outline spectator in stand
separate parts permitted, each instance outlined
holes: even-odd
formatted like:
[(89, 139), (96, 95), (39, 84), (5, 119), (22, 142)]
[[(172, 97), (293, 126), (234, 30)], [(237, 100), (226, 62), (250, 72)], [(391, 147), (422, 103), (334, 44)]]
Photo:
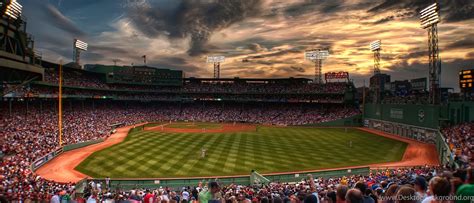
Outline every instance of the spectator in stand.
[[(456, 193), (457, 196), (460, 197), (464, 197), (467, 199), (463, 200), (457, 200), (456, 203), (469, 203), (473, 201), (474, 197), (474, 169), (472, 168), (471, 167), (468, 171), (468, 178), (465, 184), (459, 187)], [(471, 198), (470, 200), (468, 199)]]
[(348, 190), (347, 186), (340, 184), (337, 188), (336, 193), (337, 197), (336, 195), (336, 203), (343, 203), (347, 200), (345, 198)]
[(223, 200), (222, 199), (220, 191), (220, 187), (218, 183), (214, 181), (208, 183), (208, 189), (205, 189), (199, 193), (199, 202), (202, 203), (209, 203), (207, 202), (216, 203)]
[(188, 201), (189, 199), (190, 193), (189, 195), (188, 189), (185, 188), (182, 193), (181, 196), (182, 194), (182, 199)]
[(146, 190), (144, 198), (143, 203), (154, 203), (154, 196), (150, 190)]
[(415, 189), (410, 186), (402, 186), (398, 191), (396, 197), (397, 197), (396, 200), (397, 203), (416, 203), (418, 202), (416, 198), (417, 198), (417, 196), (415, 190)]
[(0, 203), (8, 203), (8, 199), (6, 198), (4, 194), (5, 194), (5, 189), (4, 187), (0, 185)]
[(346, 203), (363, 203), (364, 201), (364, 199), (361, 191), (357, 189), (349, 189), (347, 193), (345, 199), (346, 199)]
[(450, 202), (447, 200), (442, 198), (445, 198), (449, 196), (451, 191), (450, 183), (446, 178), (440, 177), (435, 177), (430, 180), (429, 185), (430, 196), (429, 196), (422, 201), (422, 203), (437, 203)]
[(473, 165), (474, 163), (474, 123), (465, 123), (463, 124), (457, 125), (446, 128), (442, 130), (442, 132), (450, 146), (455, 160), (458, 165), (463, 168), (466, 168)]
[(53, 203), (60, 203), (60, 199), (59, 192), (61, 191), (57, 190), (53, 193), (55, 194), (53, 195), (50, 202)]
[(385, 193), (384, 196), (384, 203), (394, 203), (396, 199), (396, 195), (398, 191), (399, 187), (397, 183), (393, 183), (393, 184), (387, 186), (388, 188)]
[(363, 202), (366, 203), (373, 203), (376, 201), (373, 198), (367, 195), (365, 195), (366, 189), (367, 191), (367, 186), (365, 182), (361, 181), (360, 181), (358, 182), (357, 182), (354, 188), (358, 189), (363, 195), (364, 193), (363, 198)]
[(428, 188), (427, 189), (427, 184), (426, 179), (422, 176), (417, 176), (415, 179), (414, 184), (414, 188), (416, 192), (416, 194), (420, 200), (424, 200), (427, 196), (427, 194), (426, 192)]

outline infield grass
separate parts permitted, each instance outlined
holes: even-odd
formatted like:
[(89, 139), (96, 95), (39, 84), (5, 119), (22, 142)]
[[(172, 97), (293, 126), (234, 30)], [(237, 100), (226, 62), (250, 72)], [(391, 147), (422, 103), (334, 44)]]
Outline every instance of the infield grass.
[[(261, 173), (298, 171), (353, 166), (396, 161), (401, 160), (407, 144), (402, 142), (355, 129), (350, 129), (326, 128), (289, 127), (282, 128), (270, 127), (258, 127), (256, 132), (206, 133), (169, 133), (154, 131), (147, 131), (131, 132), (123, 142), (94, 153), (76, 167), (76, 170), (95, 178), (152, 178), (175, 177), (218, 176), (231, 175), (248, 175), (253, 168)], [(201, 158), (201, 148), (207, 149), (206, 158)], [(351, 140), (353, 147), (348, 147)]]

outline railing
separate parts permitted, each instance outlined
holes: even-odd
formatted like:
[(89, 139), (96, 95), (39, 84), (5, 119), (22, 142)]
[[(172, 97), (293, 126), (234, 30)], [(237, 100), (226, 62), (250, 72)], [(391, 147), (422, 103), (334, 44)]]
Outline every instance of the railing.
[(80, 148), (95, 144), (102, 142), (106, 139), (102, 138), (100, 139), (94, 140), (78, 143), (64, 146), (63, 149), (64, 152), (69, 151)]
[[(223, 177), (222, 178), (216, 177), (181, 178), (167, 178), (159, 179), (161, 178), (151, 179), (110, 179), (110, 185), (112, 189), (118, 189), (127, 190), (137, 188), (151, 188), (168, 187), (177, 189), (182, 187), (191, 186), (197, 186), (200, 182), (204, 183), (217, 180), (220, 183), (224, 185), (234, 184), (245, 185), (250, 185), (250, 175), (243, 175), (245, 176)], [(369, 167), (361, 167), (359, 168), (351, 168), (330, 170), (332, 169), (310, 172), (291, 172), (280, 174), (263, 174), (265, 178), (269, 179), (272, 182), (298, 182), (306, 178), (306, 174), (311, 174), (315, 177), (321, 177), (326, 178), (335, 177), (350, 176), (355, 174), (360, 175), (367, 175), (371, 172)], [(91, 179), (92, 181), (105, 183), (105, 179)]]
[(440, 131), (439, 130), (436, 134), (436, 148), (437, 150), (440, 163), (443, 165), (449, 164), (451, 167), (454, 163), (455, 168), (459, 168), (459, 166), (458, 164), (454, 162), (453, 153), (450, 148), (448, 142), (447, 144), (446, 140)]

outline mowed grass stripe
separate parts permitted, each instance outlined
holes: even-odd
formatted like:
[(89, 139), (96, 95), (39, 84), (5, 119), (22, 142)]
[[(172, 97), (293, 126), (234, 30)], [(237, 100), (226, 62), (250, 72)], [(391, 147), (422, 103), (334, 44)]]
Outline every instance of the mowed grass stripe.
[[(256, 132), (210, 133), (169, 133), (150, 131), (132, 132), (123, 142), (94, 153), (79, 165), (76, 169), (95, 178), (102, 178), (108, 176), (114, 178), (148, 178), (235, 175), (248, 174), (253, 168), (261, 173), (282, 172), (363, 165), (401, 160), (406, 147), (406, 143), (375, 135), (354, 129), (347, 129), (327, 128), (315, 128), (289, 127), (285, 128), (259, 127)], [(201, 158), (201, 148), (207, 149), (206, 158)], [(352, 141), (352, 148), (348, 145)]]

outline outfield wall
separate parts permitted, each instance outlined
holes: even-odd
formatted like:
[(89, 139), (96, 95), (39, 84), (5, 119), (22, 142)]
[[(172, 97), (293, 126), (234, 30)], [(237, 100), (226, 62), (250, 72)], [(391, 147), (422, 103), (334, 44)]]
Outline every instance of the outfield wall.
[(80, 148), (95, 144), (102, 142), (106, 139), (102, 138), (101, 139), (93, 140), (79, 143), (75, 144), (67, 145), (63, 147), (63, 150), (64, 152), (69, 151)]
[(453, 153), (450, 148), (442, 134), (438, 129), (424, 128), (422, 127), (387, 121), (385, 121), (365, 118), (364, 121), (364, 127), (374, 129), (388, 133), (408, 138), (422, 142), (436, 145), (439, 160), (442, 165), (449, 164), (451, 165), (454, 164)]
[(106, 139), (100, 139), (94, 140), (73, 144), (64, 146), (59, 148), (52, 152), (51, 152), (36, 160), (35, 160), (31, 166), (32, 171), (35, 171), (42, 166), (64, 152), (69, 151), (80, 148), (99, 143), (104, 141)]
[[(447, 106), (422, 105), (408, 104), (366, 104), (364, 107), (364, 127), (370, 128), (424, 142), (436, 145), (439, 160), (441, 164), (454, 164), (453, 153), (439, 129), (448, 124), (448, 123), (455, 124), (469, 119), (470, 111), (474, 109), (474, 102), (471, 109), (465, 103), (451, 103)], [(460, 118), (455, 121), (454, 118)], [(462, 121), (461, 117), (465, 119)]]
[[(200, 177), (198, 178), (187, 178), (165, 179), (139, 179), (141, 180), (133, 179), (111, 179), (110, 184), (113, 189), (124, 189), (126, 190), (136, 188), (155, 188), (164, 187), (179, 188), (189, 186), (197, 186), (201, 182), (215, 181), (216, 177)], [(298, 172), (274, 175), (270, 174), (263, 174), (265, 178), (266, 178), (273, 182), (298, 182), (306, 178), (306, 174), (311, 174), (315, 177), (321, 177), (326, 178), (348, 176), (356, 174), (361, 175), (369, 175), (370, 171), (370, 167), (362, 167), (360, 168), (341, 169), (309, 172)], [(225, 177), (217, 179), (219, 183), (226, 185), (232, 184), (247, 185), (251, 185), (250, 180), (250, 175), (245, 176)], [(93, 179), (94, 182), (105, 182), (105, 179)]]
[(357, 115), (350, 117), (333, 121), (326, 122), (313, 124), (307, 124), (303, 126), (325, 127), (361, 127), (362, 125), (362, 115), (360, 114), (361, 115)]
[(393, 134), (423, 142), (427, 143), (436, 144), (436, 133), (439, 131), (436, 129), (428, 128), (411, 125), (406, 124), (387, 121), (383, 120), (365, 118), (364, 121), (364, 126), (369, 128), (374, 129), (388, 133)]
[(364, 118), (387, 121), (397, 123), (432, 129), (438, 129), (440, 126), (442, 120), (448, 119), (447, 110), (446, 106), (423, 105), (407, 104), (364, 104)]
[(474, 122), (474, 102), (470, 101), (468, 102), (450, 102), (448, 105), (448, 118), (451, 124), (458, 124), (466, 122)]

